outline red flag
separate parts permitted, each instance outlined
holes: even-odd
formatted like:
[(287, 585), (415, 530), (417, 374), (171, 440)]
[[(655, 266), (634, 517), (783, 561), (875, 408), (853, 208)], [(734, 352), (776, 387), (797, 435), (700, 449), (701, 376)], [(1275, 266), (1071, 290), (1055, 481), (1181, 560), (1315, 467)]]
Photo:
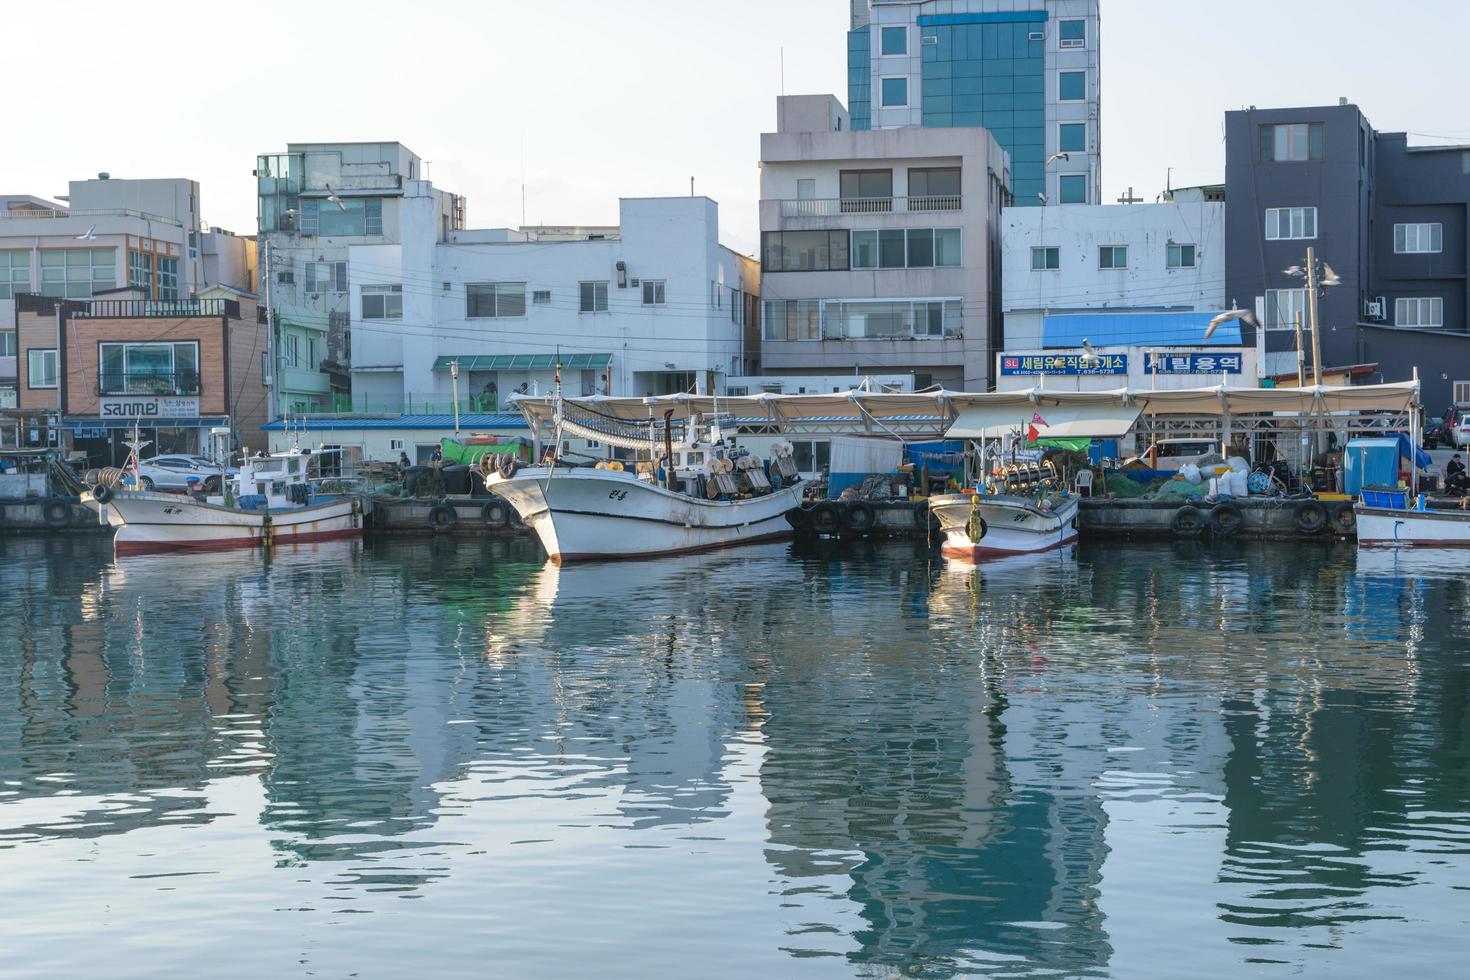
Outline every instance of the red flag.
[(1027, 443), (1035, 443), (1039, 438), (1039, 433), (1034, 424), (1028, 428), (1027, 437)]

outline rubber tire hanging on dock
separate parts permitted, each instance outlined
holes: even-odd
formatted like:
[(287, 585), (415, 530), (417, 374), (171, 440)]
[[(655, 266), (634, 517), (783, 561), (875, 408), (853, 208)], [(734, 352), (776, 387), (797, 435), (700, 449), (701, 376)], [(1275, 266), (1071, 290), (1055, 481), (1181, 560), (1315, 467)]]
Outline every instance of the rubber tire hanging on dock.
[(511, 528), (520, 529), (525, 529), (527, 525), (518, 512), (513, 506), (508, 506), (508, 523)]
[(1208, 517), (1209, 526), (1212, 534), (1219, 537), (1232, 537), (1242, 529), (1244, 522), (1244, 516), (1240, 507), (1232, 502), (1222, 502), (1211, 510)]
[(794, 530), (801, 531), (809, 529), (811, 521), (811, 515), (809, 510), (803, 507), (796, 507), (788, 510), (784, 515), (788, 523)]
[(1170, 522), (1171, 531), (1176, 537), (1187, 538), (1198, 537), (1202, 532), (1207, 522), (1205, 516), (1198, 507), (1191, 504), (1184, 504), (1177, 509)]
[(58, 528), (68, 525), (71, 520), (71, 507), (65, 500), (51, 499), (42, 505), (42, 516), (45, 523), (49, 526)]
[(1314, 499), (1300, 501), (1296, 509), (1296, 518), (1298, 530), (1303, 533), (1314, 534), (1323, 530), (1327, 523), (1328, 517), (1326, 510), (1320, 502)]
[(843, 523), (842, 516), (839, 505), (833, 502), (827, 501), (818, 503), (810, 512), (810, 523), (813, 531), (818, 534), (834, 534), (840, 529)]
[(481, 508), (480, 517), (482, 523), (489, 527), (498, 528), (504, 527), (508, 523), (510, 509), (508, 504), (500, 499), (493, 499), (486, 502)]
[(1333, 531), (1341, 535), (1347, 536), (1356, 535), (1356, 517), (1352, 502), (1348, 502), (1339, 506), (1331, 517), (1331, 524)]
[(428, 518), (430, 526), (437, 530), (446, 530), (457, 522), (458, 515), (454, 508), (441, 501), (432, 507), (429, 512)]
[(862, 501), (854, 501), (848, 504), (845, 519), (846, 526), (849, 530), (859, 533), (865, 533), (873, 528), (876, 523), (876, 513), (871, 505)]

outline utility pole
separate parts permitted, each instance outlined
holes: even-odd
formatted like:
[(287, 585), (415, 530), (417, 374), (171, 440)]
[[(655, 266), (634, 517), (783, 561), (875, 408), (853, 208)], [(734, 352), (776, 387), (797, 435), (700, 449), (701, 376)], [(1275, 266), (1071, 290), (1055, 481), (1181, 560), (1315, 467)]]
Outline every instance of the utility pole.
[(264, 241), (263, 256), (264, 294), (267, 332), (266, 352), (267, 356), (267, 375), (263, 380), (268, 389), (269, 403), (266, 420), (273, 421), (278, 417), (277, 368), (275, 325), (272, 303), (271, 241), (268, 237)]
[(1302, 322), (1302, 310), (1297, 310), (1295, 316), (1295, 332), (1298, 387), (1304, 387), (1304, 365), (1305, 355), (1303, 347)]
[(454, 418), (454, 428), (455, 436), (458, 437), (460, 431), (459, 410), (457, 395), (457, 380), (459, 376), (459, 362), (457, 358), (449, 363), (452, 386), (452, 394)]
[(1312, 345), (1314, 386), (1321, 386), (1320, 339), (1318, 317), (1318, 279), (1314, 247), (1308, 246), (1306, 256), (1306, 276), (1308, 315)]

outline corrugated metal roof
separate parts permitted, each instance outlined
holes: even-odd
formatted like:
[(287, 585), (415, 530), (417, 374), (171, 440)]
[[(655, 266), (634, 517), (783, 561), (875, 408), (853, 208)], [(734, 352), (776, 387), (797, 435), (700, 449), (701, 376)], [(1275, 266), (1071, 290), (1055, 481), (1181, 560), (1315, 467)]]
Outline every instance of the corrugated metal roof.
[(540, 354), (464, 355), (442, 356), (436, 359), (433, 371), (448, 371), (452, 362), (458, 360), (461, 371), (522, 370), (550, 370), (560, 363), (564, 370), (597, 369), (608, 367), (613, 356), (609, 353), (544, 353)]
[(1078, 347), (1085, 338), (1092, 347), (1140, 345), (1219, 346), (1240, 346), (1242, 341), (1238, 320), (1222, 324), (1207, 342), (1204, 334), (1215, 312), (1182, 312), (1110, 312), (1046, 315), (1043, 319), (1042, 341), (1044, 347)]
[[(426, 415), (310, 417), (304, 420), (292, 419), (292, 429), (304, 428), (305, 432), (366, 429), (379, 430), (423, 429), (454, 429), (455, 419), (452, 414), (424, 414)], [(464, 430), (487, 429), (525, 429), (529, 426), (520, 413), (462, 413), (459, 417), (459, 429)], [(262, 431), (284, 431), (283, 421), (278, 420), (261, 426)]]

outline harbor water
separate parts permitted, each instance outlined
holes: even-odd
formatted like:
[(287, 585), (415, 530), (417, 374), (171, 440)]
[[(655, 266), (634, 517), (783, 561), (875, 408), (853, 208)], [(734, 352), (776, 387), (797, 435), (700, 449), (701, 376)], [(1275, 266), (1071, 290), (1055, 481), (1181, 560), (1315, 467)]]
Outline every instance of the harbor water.
[(511, 976), (588, 977), (1304, 976), (1463, 975), (1470, 952), (1470, 565), (1464, 554), (1359, 552), (1349, 545), (1249, 542), (1105, 543), (978, 567), (950, 562), (916, 543), (774, 544), (692, 558), (555, 568), (532, 539), (336, 542), (284, 552), (114, 559), (105, 539), (0, 539), (0, 976)]

